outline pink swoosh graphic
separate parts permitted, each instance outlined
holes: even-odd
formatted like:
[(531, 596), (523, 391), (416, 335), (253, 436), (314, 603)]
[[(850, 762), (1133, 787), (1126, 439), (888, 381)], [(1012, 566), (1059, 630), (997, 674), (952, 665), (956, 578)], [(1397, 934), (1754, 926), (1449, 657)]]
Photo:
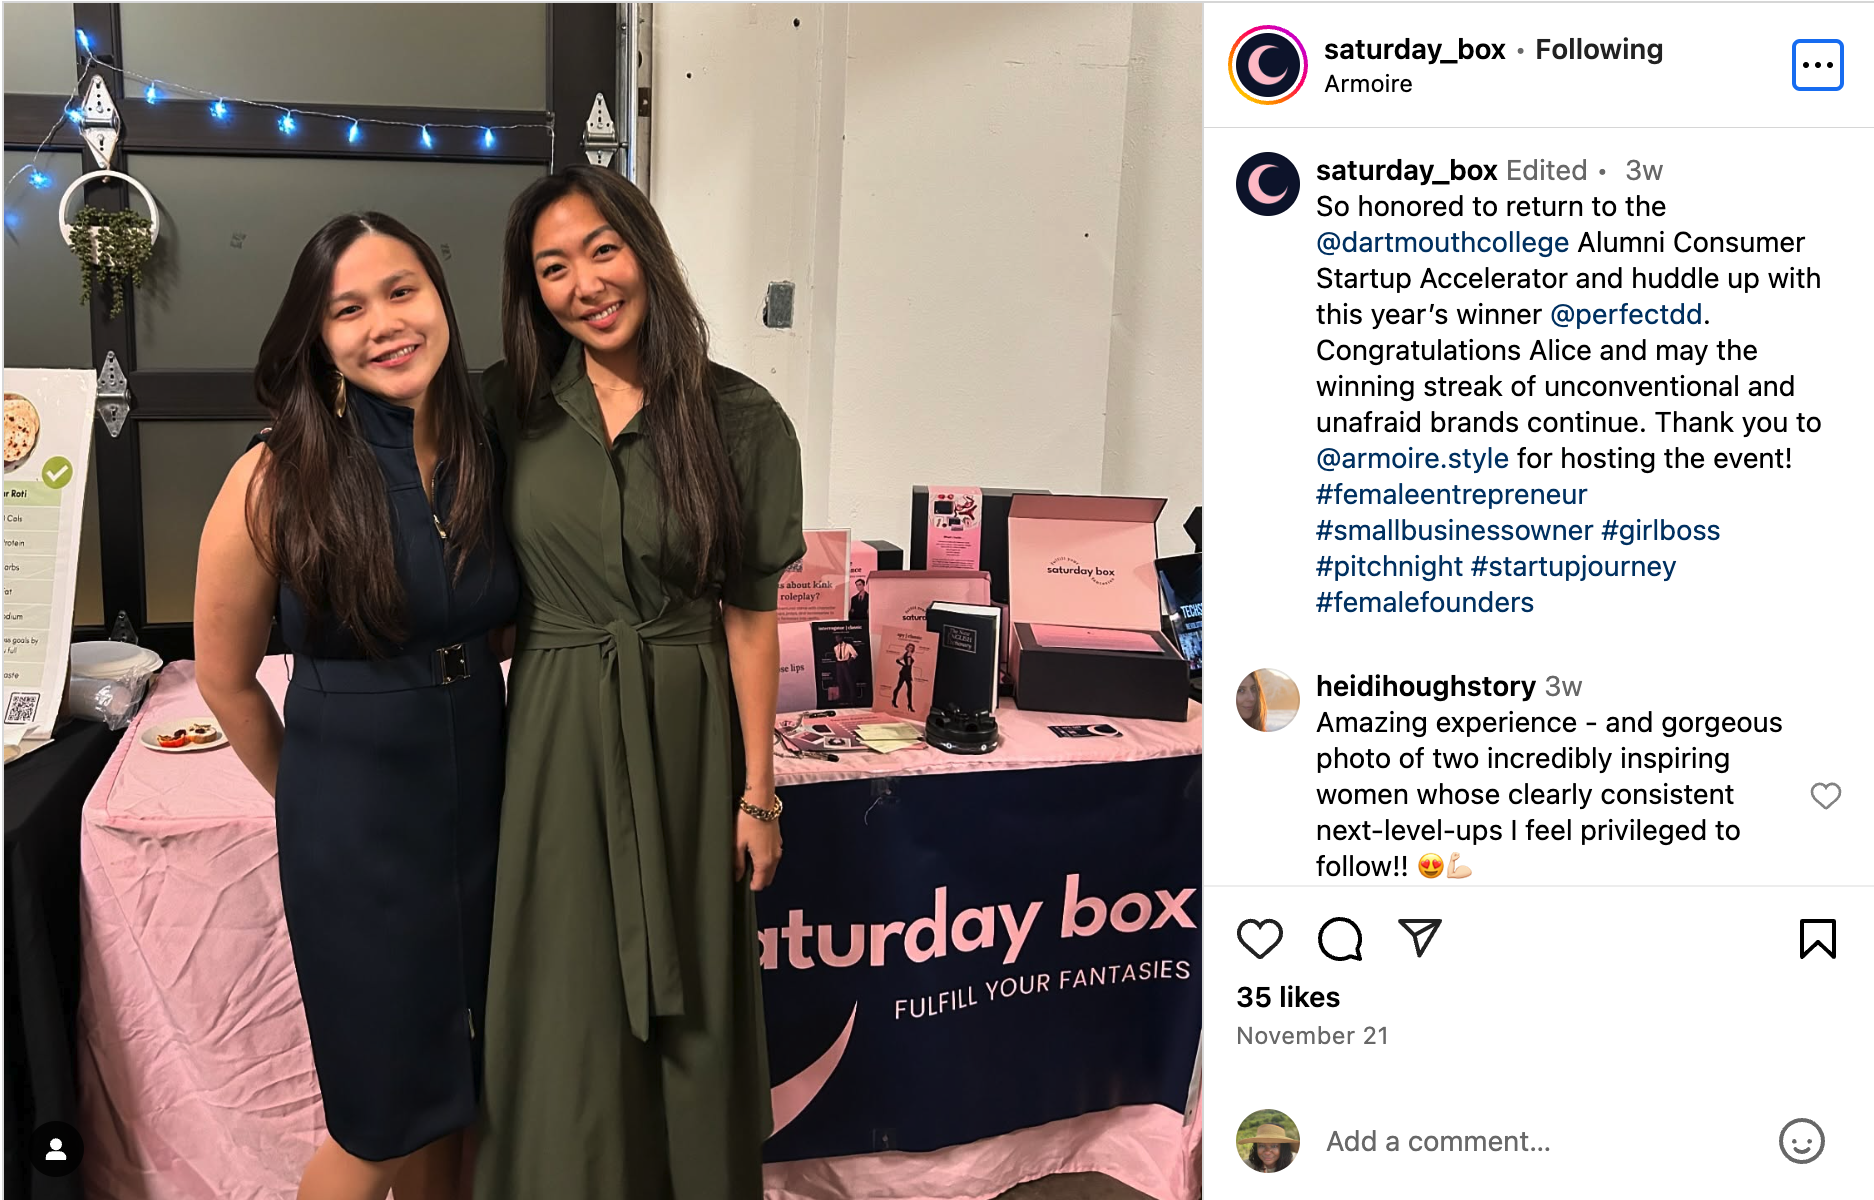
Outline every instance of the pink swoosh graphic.
[(815, 1062), (792, 1078), (771, 1089), (771, 1100), (774, 1133), (778, 1133), (800, 1115), (827, 1083), (846, 1050), (856, 1018), (857, 1008), (856, 1002), (843, 1030), (833, 1044)]

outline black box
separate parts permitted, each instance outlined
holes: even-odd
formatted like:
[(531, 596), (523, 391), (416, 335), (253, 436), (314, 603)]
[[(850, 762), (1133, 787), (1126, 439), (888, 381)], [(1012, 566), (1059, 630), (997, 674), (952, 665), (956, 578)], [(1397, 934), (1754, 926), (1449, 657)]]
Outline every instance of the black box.
[(870, 546), (878, 552), (878, 570), (904, 570), (904, 550), (890, 541), (865, 539), (863, 543)]
[(1172, 641), (1158, 631), (1145, 631), (1160, 645), (1160, 655), (1120, 651), (1040, 646), (1035, 639), (1029, 622), (1016, 623), (1015, 694), (1022, 710), (1184, 722), (1188, 716), (1190, 668)]
[[(1011, 497), (1018, 494), (1049, 494), (1047, 489), (1003, 489), (981, 488), (983, 503), (981, 562), (976, 569), (989, 572), (991, 580), (991, 600), (1007, 605), (1009, 598), (1008, 517)], [(912, 491), (910, 570), (927, 569), (930, 508), (930, 488), (919, 484)]]

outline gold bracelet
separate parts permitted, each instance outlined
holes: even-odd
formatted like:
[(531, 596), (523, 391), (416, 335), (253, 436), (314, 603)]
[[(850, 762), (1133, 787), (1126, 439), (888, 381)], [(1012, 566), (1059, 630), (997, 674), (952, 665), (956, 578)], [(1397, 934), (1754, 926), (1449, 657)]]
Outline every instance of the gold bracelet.
[(782, 813), (783, 803), (778, 794), (772, 794), (773, 808), (765, 808), (752, 804), (745, 798), (739, 798), (738, 803), (741, 810), (756, 819), (765, 822), (772, 822), (778, 820)]

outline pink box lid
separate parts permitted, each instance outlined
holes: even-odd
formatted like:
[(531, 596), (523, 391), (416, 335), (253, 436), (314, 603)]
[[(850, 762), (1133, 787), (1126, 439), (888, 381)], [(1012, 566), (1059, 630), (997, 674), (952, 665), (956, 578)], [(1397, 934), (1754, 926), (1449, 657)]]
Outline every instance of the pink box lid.
[(1163, 498), (1047, 495), (1017, 495), (1011, 499), (1009, 523), (1011, 620), (1017, 622), (1155, 631), (1159, 626), (1160, 599), (1156, 571), (1156, 521), (1166, 503)]

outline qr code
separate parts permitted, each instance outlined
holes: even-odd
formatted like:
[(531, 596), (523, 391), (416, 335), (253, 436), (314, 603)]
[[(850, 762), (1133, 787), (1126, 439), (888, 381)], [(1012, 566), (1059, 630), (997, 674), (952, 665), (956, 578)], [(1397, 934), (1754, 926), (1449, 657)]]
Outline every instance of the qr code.
[(41, 693), (35, 692), (18, 691), (9, 695), (7, 699), (4, 724), (30, 724), (35, 721)]

